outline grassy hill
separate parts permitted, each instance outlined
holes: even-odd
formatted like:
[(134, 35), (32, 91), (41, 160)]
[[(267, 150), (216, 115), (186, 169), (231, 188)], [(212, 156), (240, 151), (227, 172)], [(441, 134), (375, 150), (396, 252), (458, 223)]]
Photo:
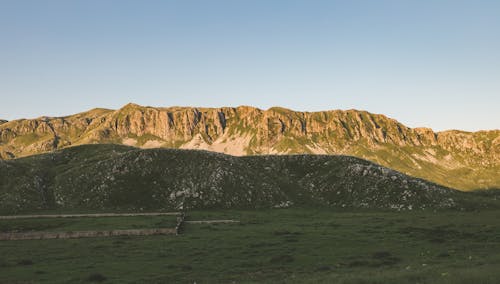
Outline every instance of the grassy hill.
[(10, 213), (52, 209), (113, 210), (162, 210), (224, 208), (267, 208), (297, 206), (328, 206), (342, 208), (382, 208), (399, 210), (453, 208), (463, 209), (490, 206), (495, 206), (496, 193), (464, 193), (405, 175), (362, 159), (346, 156), (308, 155), (261, 156), (237, 157), (205, 151), (162, 149), (145, 149), (116, 145), (86, 145), (69, 148), (55, 152), (11, 160), (0, 160), (0, 209), (5, 213)]

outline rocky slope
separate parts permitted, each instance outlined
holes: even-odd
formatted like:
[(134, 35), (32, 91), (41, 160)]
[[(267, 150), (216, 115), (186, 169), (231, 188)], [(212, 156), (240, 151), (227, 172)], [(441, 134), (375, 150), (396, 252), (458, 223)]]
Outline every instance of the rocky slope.
[(474, 193), (464, 193), (411, 177), (364, 160), (347, 156), (310, 155), (236, 157), (205, 151), (162, 149), (143, 150), (131, 147), (112, 145), (87, 145), (70, 148), (52, 153), (5, 161), (0, 161), (0, 211), (7, 213), (34, 211), (42, 209), (164, 210), (203, 208), (259, 208), (301, 206), (321, 206), (367, 208), (381, 208), (403, 210), (453, 208), (460, 209), (488, 205), (490, 198), (482, 198)]
[(367, 159), (402, 172), (447, 186), (460, 189), (500, 188), (500, 130), (482, 131), (473, 133), (460, 131), (435, 132), (426, 128), (409, 128), (385, 116), (356, 110), (312, 112), (297, 112), (281, 108), (273, 108), (265, 110), (245, 106), (234, 108), (195, 108), (183, 107), (161, 108), (145, 107), (129, 104), (118, 110), (97, 109), (66, 117), (44, 117), (36, 119), (11, 121), (0, 124), (0, 158), (10, 159), (81, 144), (112, 143), (148, 148), (160, 147), (190, 149), (202, 149), (234, 155), (277, 154), (345, 154)]

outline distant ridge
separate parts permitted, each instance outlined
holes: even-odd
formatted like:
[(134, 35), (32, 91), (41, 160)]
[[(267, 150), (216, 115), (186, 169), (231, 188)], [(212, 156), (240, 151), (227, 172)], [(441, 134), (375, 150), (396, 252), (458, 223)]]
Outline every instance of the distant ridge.
[(435, 132), (428, 128), (409, 128), (387, 116), (356, 110), (338, 110), (314, 112), (300, 112), (278, 107), (263, 110), (249, 106), (212, 108), (171, 107), (167, 108), (145, 107), (135, 104), (128, 104), (118, 110), (96, 109), (74, 115), (63, 117), (14, 120), (0, 124), (0, 158), (9, 159), (47, 152), (76, 145), (110, 143), (146, 148), (166, 148), (201, 149), (240, 156), (274, 154), (344, 154), (366, 159), (405, 173), (454, 188), (465, 190), (484, 188), (500, 188), (500, 130), (469, 132), (455, 130), (451, 131)]

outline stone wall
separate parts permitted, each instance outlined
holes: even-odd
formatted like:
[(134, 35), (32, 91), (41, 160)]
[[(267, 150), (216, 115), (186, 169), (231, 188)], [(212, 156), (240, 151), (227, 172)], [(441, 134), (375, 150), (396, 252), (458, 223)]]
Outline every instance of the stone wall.
[(94, 218), (103, 217), (115, 217), (138, 216), (177, 216), (177, 223), (175, 228), (136, 229), (122, 230), (92, 231), (78, 231), (56, 232), (8, 232), (0, 233), (0, 241), (5, 240), (29, 240), (52, 239), (64, 239), (79, 238), (102, 237), (125, 236), (139, 236), (162, 235), (178, 235), (183, 222), (184, 222), (184, 213), (176, 212), (171, 212), (167, 213), (114, 213), (92, 214), (77, 214), (41, 215), (29, 215), (7, 216), (0, 216), (0, 219), (8, 220), (9, 219), (20, 219), (43, 218), (83, 218), (90, 217)]
[(101, 237), (126, 236), (139, 236), (162, 235), (177, 235), (178, 231), (177, 227), (175, 228), (168, 228), (146, 229), (117, 230), (101, 231), (80, 231), (58, 232), (20, 232), (4, 233), (0, 233), (0, 240), (29, 240), (52, 239), (65, 239), (78, 238)]
[(0, 216), (0, 220), (21, 219), (46, 218), (78, 218), (87, 217), (91, 218), (108, 217), (124, 217), (147, 216), (180, 216), (183, 214), (180, 212), (155, 212), (153, 213), (108, 213), (86, 214), (60, 214), (38, 215), (12, 215)]

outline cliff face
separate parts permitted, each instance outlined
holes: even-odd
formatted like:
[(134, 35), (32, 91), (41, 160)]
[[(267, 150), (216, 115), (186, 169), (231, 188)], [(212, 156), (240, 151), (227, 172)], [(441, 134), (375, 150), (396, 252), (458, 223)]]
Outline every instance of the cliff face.
[(36, 119), (11, 121), (0, 124), (0, 157), (7, 159), (45, 152), (74, 145), (100, 143), (114, 143), (146, 148), (160, 147), (194, 149), (203, 149), (235, 155), (274, 154), (345, 154), (367, 159), (409, 174), (460, 189), (467, 189), (500, 187), (500, 130), (474, 132), (450, 131), (436, 133), (426, 128), (409, 128), (396, 121), (385, 116), (356, 110), (312, 112), (297, 112), (281, 108), (265, 110), (245, 106), (234, 108), (191, 108), (185, 107), (155, 108), (129, 104), (118, 110), (97, 109), (66, 117), (53, 118), (45, 117)]

